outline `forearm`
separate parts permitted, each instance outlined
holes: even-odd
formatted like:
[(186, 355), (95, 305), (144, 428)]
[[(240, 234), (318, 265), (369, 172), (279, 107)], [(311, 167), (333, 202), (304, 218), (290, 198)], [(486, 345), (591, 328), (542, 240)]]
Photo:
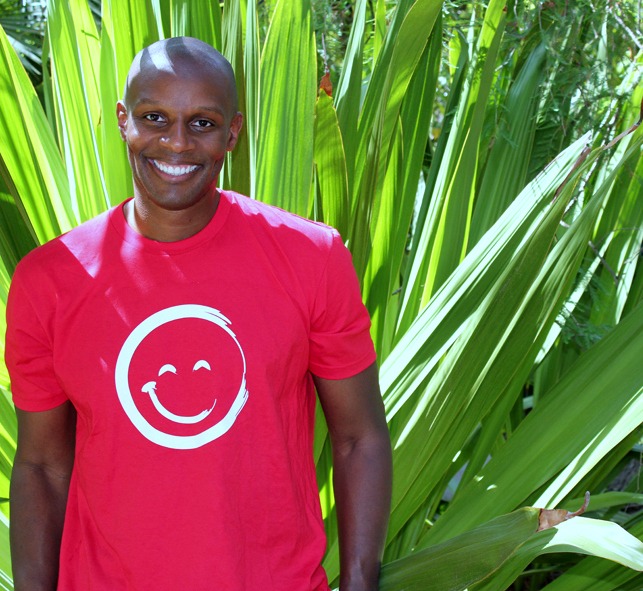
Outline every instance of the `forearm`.
[(334, 482), (339, 532), (340, 556), (340, 591), (374, 591), (378, 589), (379, 570), (386, 537), (391, 495), (391, 451), (388, 430), (368, 439), (345, 444), (334, 450)]
[(69, 486), (69, 475), (46, 467), (16, 460), (12, 475), (10, 497), (11, 514), (10, 519), (10, 540), (15, 591), (34, 591), (55, 590), (57, 586), (60, 546)]

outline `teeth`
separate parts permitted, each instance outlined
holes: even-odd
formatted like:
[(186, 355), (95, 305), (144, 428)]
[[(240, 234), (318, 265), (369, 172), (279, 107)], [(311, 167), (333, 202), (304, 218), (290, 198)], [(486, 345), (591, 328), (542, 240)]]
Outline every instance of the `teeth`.
[(169, 175), (174, 176), (181, 176), (190, 173), (196, 169), (198, 165), (187, 165), (171, 166), (156, 160), (152, 160), (152, 163), (160, 170)]

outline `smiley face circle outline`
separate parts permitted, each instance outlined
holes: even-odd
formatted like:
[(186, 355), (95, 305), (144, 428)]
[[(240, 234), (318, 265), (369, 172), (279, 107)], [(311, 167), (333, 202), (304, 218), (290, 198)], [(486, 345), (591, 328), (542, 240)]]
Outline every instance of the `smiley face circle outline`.
[[(118, 356), (115, 371), (115, 383), (118, 397), (127, 416), (142, 435), (152, 442), (164, 447), (175, 449), (195, 449), (213, 441), (227, 432), (232, 426), (247, 400), (248, 394), (246, 387), (246, 361), (242, 348), (235, 335), (229, 328), (230, 321), (216, 309), (197, 304), (184, 304), (167, 308), (154, 313), (139, 324), (131, 333), (125, 341)], [(243, 364), (243, 373), (239, 389), (231, 407), (224, 417), (214, 425), (197, 434), (184, 436), (170, 434), (153, 427), (140, 412), (134, 401), (129, 384), (129, 372), (131, 361), (138, 347), (154, 330), (167, 323), (184, 319), (201, 319), (212, 323), (222, 329), (233, 339), (239, 350)]]

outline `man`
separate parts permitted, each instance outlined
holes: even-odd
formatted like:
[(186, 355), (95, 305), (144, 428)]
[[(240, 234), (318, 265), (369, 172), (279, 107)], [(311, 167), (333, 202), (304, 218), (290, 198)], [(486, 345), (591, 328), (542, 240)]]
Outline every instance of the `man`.
[(335, 230), (215, 187), (227, 151), (233, 150), (242, 126), (230, 64), (209, 45), (188, 37), (157, 42), (137, 55), (129, 73), (123, 101), (117, 105), (118, 126), (126, 143), (134, 181), (134, 198), (27, 255), (16, 270), (8, 303), (7, 359), (18, 418), (18, 443), (11, 488), (11, 543), (16, 590), (146, 590), (327, 591), (328, 585), (321, 565), (325, 544), (311, 451), (316, 387), (327, 421), (333, 449), (335, 490), (340, 538), (341, 591), (376, 590), (390, 499), (390, 450), (369, 328), (349, 256)]

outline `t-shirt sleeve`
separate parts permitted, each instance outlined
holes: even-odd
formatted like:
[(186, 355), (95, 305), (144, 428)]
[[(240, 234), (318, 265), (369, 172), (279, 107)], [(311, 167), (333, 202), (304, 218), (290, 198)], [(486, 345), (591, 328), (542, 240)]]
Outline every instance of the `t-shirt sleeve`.
[(317, 291), (311, 320), (309, 369), (313, 374), (326, 379), (343, 379), (354, 376), (372, 364), (377, 359), (370, 333), (371, 322), (367, 311), (362, 301), (359, 284), (352, 262), (352, 258), (337, 232), (333, 230), (333, 241), (325, 268), (321, 275)]
[(53, 355), (52, 338), (45, 328), (43, 321), (48, 312), (40, 306), (35, 306), (30, 296), (32, 291), (25, 282), (25, 278), (19, 264), (10, 288), (7, 304), (7, 329), (5, 345), (5, 359), (11, 382), (12, 395), (15, 406), (25, 411), (42, 411), (52, 409), (66, 401), (67, 397), (56, 378)]

